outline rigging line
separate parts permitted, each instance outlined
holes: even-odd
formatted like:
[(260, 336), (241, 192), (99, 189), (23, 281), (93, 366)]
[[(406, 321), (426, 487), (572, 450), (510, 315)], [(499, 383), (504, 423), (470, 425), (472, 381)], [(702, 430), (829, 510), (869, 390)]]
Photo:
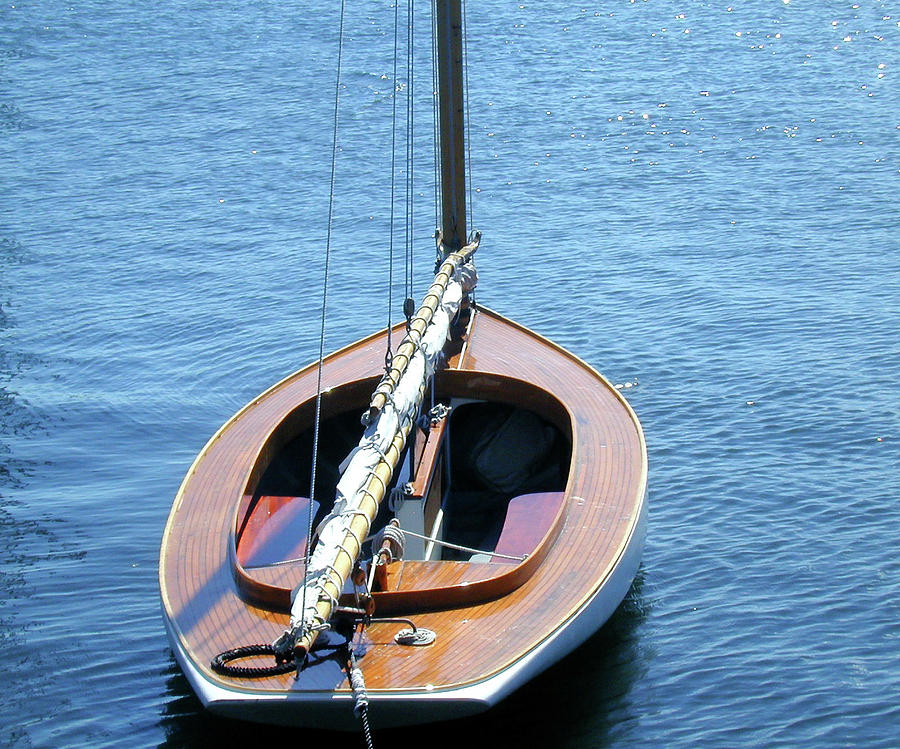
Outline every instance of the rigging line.
[(415, 45), (414, 0), (408, 0), (407, 21), (408, 31), (407, 68), (407, 160), (406, 229), (407, 284), (407, 297), (413, 297), (414, 264), (413, 239), (414, 152), (414, 124), (415, 120), (414, 95), (414, 53)]
[(307, 522), (307, 549), (304, 558), (304, 583), (302, 587), (302, 615), (304, 620), (301, 624), (301, 631), (305, 624), (306, 600), (306, 578), (308, 574), (312, 546), (313, 524), (319, 436), (321, 419), (322, 388), (326, 324), (327, 296), (334, 210), (337, 154), (339, 149), (338, 142), (339, 109), (344, 30), (345, 0), (341, 0), (339, 25), (333, 121), (331, 171), (324, 268), (323, 275), (321, 317), (314, 428), (310, 483), (310, 499)]
[(438, 69), (437, 64), (437, 12), (436, 3), (432, 1), (432, 106), (433, 128), (433, 159), (434, 181), (434, 197), (435, 219), (434, 224), (436, 231), (440, 231), (441, 182), (440, 175), (439, 97)]
[(389, 254), (387, 314), (387, 348), (385, 356), (385, 367), (389, 370), (392, 358), (391, 338), (392, 320), (391, 313), (393, 293), (394, 235), (395, 214), (396, 148), (397, 114), (397, 97), (399, 90), (399, 85), (397, 74), (399, 51), (399, 2), (394, 3), (394, 48), (392, 78), (393, 89), (392, 94), (391, 183), (389, 246)]
[[(472, 175), (471, 140), (469, 93), (468, 60), (467, 5), (466, 0), (462, 0), (462, 12), (463, 64), (463, 84), (465, 104), (465, 130), (464, 134), (466, 151), (466, 178), (468, 197), (468, 211), (469, 219), (468, 224), (470, 228), (475, 226)], [(468, 241), (466, 237), (461, 237), (462, 243)]]
[(490, 555), (499, 558), (522, 562), (528, 558), (528, 554), (520, 555), (514, 555), (496, 552), (495, 550), (480, 549), (457, 544), (432, 536), (414, 532), (405, 528), (400, 528), (402, 534), (407, 535), (423, 540), (432, 542), (436, 545), (467, 553), (474, 554)]

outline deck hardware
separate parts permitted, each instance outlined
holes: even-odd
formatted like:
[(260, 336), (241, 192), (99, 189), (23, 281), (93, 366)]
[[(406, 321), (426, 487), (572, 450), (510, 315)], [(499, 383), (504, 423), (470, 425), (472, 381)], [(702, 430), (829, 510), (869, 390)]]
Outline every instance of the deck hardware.
[(436, 639), (436, 633), (429, 629), (418, 627), (420, 628), (405, 629), (401, 630), (395, 635), (394, 639), (397, 644), (407, 646), (426, 646), (432, 644)]
[(448, 405), (441, 403), (437, 403), (428, 413), (431, 425), (436, 425), (441, 421), (447, 417), (451, 409)]

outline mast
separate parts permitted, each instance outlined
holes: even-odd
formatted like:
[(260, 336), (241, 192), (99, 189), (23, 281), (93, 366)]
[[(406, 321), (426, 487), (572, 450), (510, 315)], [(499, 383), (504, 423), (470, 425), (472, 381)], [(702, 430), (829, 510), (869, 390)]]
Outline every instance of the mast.
[(442, 195), (441, 252), (443, 257), (462, 248), (466, 243), (465, 134), (465, 112), (463, 66), (463, 36), (461, 0), (435, 0), (437, 48), (441, 189)]

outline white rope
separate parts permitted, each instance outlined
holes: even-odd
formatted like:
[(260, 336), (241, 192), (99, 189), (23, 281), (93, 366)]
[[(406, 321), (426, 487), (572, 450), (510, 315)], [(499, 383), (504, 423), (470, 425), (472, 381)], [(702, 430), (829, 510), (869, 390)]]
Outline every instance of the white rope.
[(361, 720), (363, 733), (367, 749), (374, 749), (374, 742), (368, 716), (368, 696), (362, 671), (352, 650), (349, 652), (348, 674), (354, 697), (353, 713)]
[(396, 549), (396, 556), (389, 545), (387, 551), (390, 557), (390, 561), (397, 559), (402, 559), (405, 551), (405, 531), (395, 524), (388, 523), (375, 537), (373, 546), (376, 554), (381, 552), (381, 548), (385, 540), (391, 541)]
[(432, 541), (438, 545), (456, 550), (472, 554), (483, 554), (516, 561), (523, 561), (528, 558), (528, 554), (519, 556), (513, 555), (509, 555), (488, 550), (482, 550), (455, 544), (425, 535), (414, 532), (407, 529), (402, 529), (404, 534), (428, 541)]

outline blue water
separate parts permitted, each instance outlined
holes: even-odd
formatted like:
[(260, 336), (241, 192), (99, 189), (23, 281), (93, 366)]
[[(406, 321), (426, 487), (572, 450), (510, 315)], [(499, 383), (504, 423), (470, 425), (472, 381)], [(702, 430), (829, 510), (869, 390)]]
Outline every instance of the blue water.
[[(643, 566), (623, 607), (588, 645), (485, 716), (440, 728), (443, 737), (466, 745), (583, 747), (896, 746), (900, 721), (900, 190), (900, 6), (891, 2), (681, 2), (658, 0), (596, 4), (471, 2), (469, 86), (475, 225), (484, 232), (479, 300), (569, 347), (623, 387), (645, 426), (650, 458), (650, 528)], [(0, 668), (0, 744), (19, 747), (226, 746), (322, 738), (222, 721), (203, 713), (173, 661), (160, 617), (156, 568), (160, 538), (173, 496), (193, 457), (219, 425), (255, 394), (316, 356), (328, 200), (337, 6), (314, 4), (26, 1), (0, 7)], [(347, 20), (327, 339), (330, 350), (384, 325), (390, 178), (392, 8), (367, 3)], [(434, 229), (428, 149), (417, 163), (416, 284), (426, 281)], [(434, 738), (429, 727), (375, 736), (380, 746), (413, 746)], [(422, 16), (418, 56), (426, 59), (428, 19)], [(333, 746), (359, 746), (358, 735), (329, 737)], [(418, 113), (423, 144), (430, 131), (425, 104)], [(414, 87), (427, 98), (428, 69)]]

